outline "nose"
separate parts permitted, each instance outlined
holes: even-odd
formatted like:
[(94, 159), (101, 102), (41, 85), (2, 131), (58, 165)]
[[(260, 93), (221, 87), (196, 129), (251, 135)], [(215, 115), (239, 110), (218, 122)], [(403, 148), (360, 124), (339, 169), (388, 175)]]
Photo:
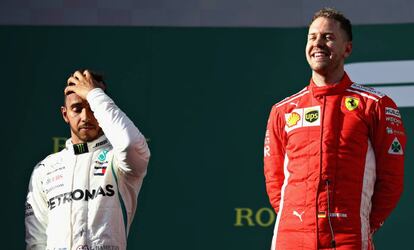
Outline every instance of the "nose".
[(321, 46), (322, 46), (324, 41), (322, 40), (324, 40), (322, 36), (320, 35), (318, 35), (314, 40), (314, 46), (320, 47)]
[(91, 108), (83, 108), (81, 114), (81, 118), (83, 122), (87, 122), (91, 121), (91, 120), (93, 116), (93, 112), (89, 109)]

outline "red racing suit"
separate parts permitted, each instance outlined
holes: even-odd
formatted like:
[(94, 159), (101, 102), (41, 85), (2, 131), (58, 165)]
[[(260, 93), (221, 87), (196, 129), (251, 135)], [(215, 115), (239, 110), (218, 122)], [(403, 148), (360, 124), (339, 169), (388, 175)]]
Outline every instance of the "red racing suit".
[(395, 207), (403, 190), (403, 169), (406, 138), (400, 113), (395, 104), (389, 97), (373, 89), (353, 83), (345, 73), (340, 83), (331, 86), (317, 87), (312, 79), (309, 86), (273, 106), (269, 117), (265, 139), (264, 156), (264, 171), (268, 196), (277, 216), (271, 250), (330, 249), (344, 250), (373, 249), (372, 235), (383, 223)]

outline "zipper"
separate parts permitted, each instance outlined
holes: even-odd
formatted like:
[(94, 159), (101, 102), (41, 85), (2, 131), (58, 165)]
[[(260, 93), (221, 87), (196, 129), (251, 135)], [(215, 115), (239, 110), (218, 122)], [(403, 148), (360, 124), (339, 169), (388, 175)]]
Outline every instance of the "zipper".
[[(320, 179), (318, 185), (318, 190), (321, 183), (322, 176), (323, 156), (323, 143), (324, 121), (326, 105), (326, 96), (323, 96), (322, 114), (321, 121), (320, 143), (320, 163), (319, 161), (320, 167)], [(331, 248), (335, 249), (336, 250), (336, 245), (335, 236), (331, 221), (330, 214), (331, 216), (330, 205), (330, 198), (329, 187), (330, 181), (328, 178), (327, 180), (323, 180), (325, 183), (327, 195), (327, 215), (331, 236)], [(316, 206), (318, 209), (318, 202), (319, 194), (318, 192), (316, 199)], [(316, 225), (318, 228), (318, 219), (316, 215)]]

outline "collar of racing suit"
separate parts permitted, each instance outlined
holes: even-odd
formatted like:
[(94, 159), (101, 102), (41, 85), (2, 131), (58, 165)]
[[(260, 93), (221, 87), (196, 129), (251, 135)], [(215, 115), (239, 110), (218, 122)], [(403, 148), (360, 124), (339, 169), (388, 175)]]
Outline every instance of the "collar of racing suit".
[(72, 153), (76, 155), (89, 152), (92, 152), (108, 144), (109, 142), (105, 135), (103, 135), (98, 138), (92, 141), (84, 143), (78, 144), (73, 144), (69, 138), (66, 142), (66, 148)]
[(346, 72), (344, 72), (344, 76), (342, 78), (340, 82), (332, 85), (324, 86), (320, 87), (316, 85), (312, 79), (310, 81), (309, 89), (312, 94), (314, 97), (318, 97), (330, 95), (336, 95), (344, 92), (349, 86), (353, 84), (353, 83), (348, 76)]

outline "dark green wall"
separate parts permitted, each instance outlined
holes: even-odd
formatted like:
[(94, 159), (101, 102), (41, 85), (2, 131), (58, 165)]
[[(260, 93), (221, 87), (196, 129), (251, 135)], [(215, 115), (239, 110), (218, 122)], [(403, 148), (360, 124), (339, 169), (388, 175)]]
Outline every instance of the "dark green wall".
[[(72, 27), (26, 27), (0, 26), (0, 38), (2, 106), (3, 200), (1, 210), (4, 217), (0, 233), (4, 238), (1, 249), (24, 249), (24, 203), (28, 181), (34, 164), (53, 151), (53, 137), (67, 137), (70, 133), (60, 116), (63, 88), (67, 77), (77, 68), (91, 68), (105, 73), (111, 95), (117, 103), (136, 123), (149, 140), (152, 156), (147, 177), (139, 198), (139, 207), (129, 238), (129, 249), (151, 250), (158, 249), (202, 250), (213, 249), (269, 249), (273, 226), (263, 226), (269, 219), (267, 197), (265, 193), (262, 165), (262, 145), (267, 117), (272, 104), (301, 89), (307, 84), (310, 74), (304, 55), (306, 29), (192, 28)], [(414, 59), (414, 25), (355, 26), (354, 52), (348, 62)], [(406, 150), (407, 156), (405, 193), (397, 209), (376, 236), (377, 249), (407, 249), (412, 225), (414, 206), (412, 201), (413, 193), (412, 147), (409, 143)], [(402, 108), (402, 113), (410, 142), (413, 138), (414, 108)], [(236, 220), (236, 211), (241, 208), (253, 212), (253, 226), (243, 219), (241, 225)], [(255, 220), (257, 211), (261, 211), (259, 221)]]

